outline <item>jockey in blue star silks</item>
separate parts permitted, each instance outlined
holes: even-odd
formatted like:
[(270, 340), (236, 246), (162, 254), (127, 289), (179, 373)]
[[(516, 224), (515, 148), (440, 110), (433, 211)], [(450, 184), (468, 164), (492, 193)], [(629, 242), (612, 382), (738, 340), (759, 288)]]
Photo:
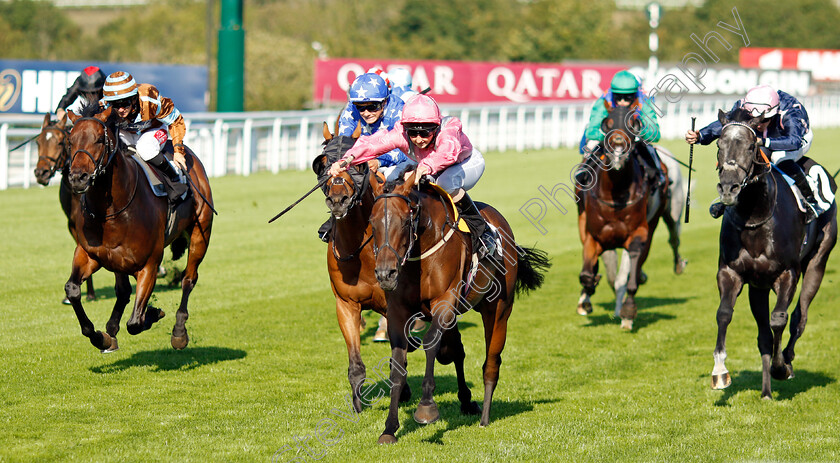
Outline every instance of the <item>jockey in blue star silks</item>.
[[(349, 89), (349, 101), (340, 115), (338, 131), (337, 135), (351, 136), (359, 123), (362, 126), (361, 136), (369, 136), (381, 130), (391, 130), (400, 118), (404, 102), (401, 98), (391, 98), (389, 84), (385, 79), (375, 72), (368, 72), (357, 77)], [(394, 149), (380, 156), (370, 163), (370, 167), (383, 173), (387, 180), (392, 180), (412, 162), (399, 149)]]
[[(388, 131), (399, 121), (404, 103), (401, 98), (390, 98), (389, 83), (378, 73), (372, 71), (358, 76), (352, 84), (348, 92), (348, 102), (340, 116), (337, 136), (352, 136), (357, 126), (361, 124), (361, 136), (369, 136), (379, 131)], [(381, 171), (388, 180), (393, 180), (407, 167), (414, 163), (398, 149), (394, 149), (369, 162), (370, 169)], [(334, 220), (332, 216), (318, 229), (318, 237), (325, 242), (329, 242), (329, 235)]]

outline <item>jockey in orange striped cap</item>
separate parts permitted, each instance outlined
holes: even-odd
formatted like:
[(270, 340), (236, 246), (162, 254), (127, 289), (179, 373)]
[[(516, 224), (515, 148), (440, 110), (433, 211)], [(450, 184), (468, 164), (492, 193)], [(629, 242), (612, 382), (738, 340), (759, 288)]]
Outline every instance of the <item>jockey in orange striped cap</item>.
[[(103, 101), (114, 110), (118, 117), (119, 136), (126, 144), (135, 146), (137, 154), (144, 160), (164, 173), (171, 182), (166, 182), (170, 202), (175, 202), (184, 197), (189, 188), (181, 177), (180, 169), (186, 170), (185, 150), (183, 142), (186, 131), (186, 126), (181, 114), (170, 99), (160, 95), (156, 87), (149, 84), (137, 84), (132, 76), (126, 72), (119, 71), (108, 76), (103, 87)], [(166, 159), (163, 153), (163, 149), (172, 150), (174, 163)]]

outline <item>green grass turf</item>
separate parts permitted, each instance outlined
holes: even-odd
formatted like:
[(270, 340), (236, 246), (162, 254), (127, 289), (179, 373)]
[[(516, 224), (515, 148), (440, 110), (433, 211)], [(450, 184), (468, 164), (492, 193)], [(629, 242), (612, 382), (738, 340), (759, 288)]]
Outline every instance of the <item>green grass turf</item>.
[[(266, 221), (314, 184), (310, 171), (212, 179), (217, 211), (210, 247), (190, 302), (190, 347), (178, 353), (169, 347), (169, 337), (180, 292), (160, 281), (152, 300), (169, 314), (151, 330), (134, 337), (121, 330), (119, 352), (103, 356), (82, 335), (71, 307), (59, 305), (70, 270), (73, 247), (53, 188), (1, 191), (0, 244), (3, 318), (0, 327), (0, 461), (270, 461), (277, 450), (305, 440), (311, 453), (298, 453), (299, 461), (655, 461), (840, 461), (840, 386), (836, 380), (840, 365), (837, 269), (840, 252), (835, 252), (797, 349), (794, 380), (773, 383), (775, 401), (760, 401), (761, 370), (754, 323), (744, 294), (738, 302), (728, 336), (728, 366), (734, 382), (726, 391), (710, 390), (718, 297), (715, 281), (719, 225), (706, 211), (715, 194), (714, 147), (695, 149), (696, 182), (690, 224), (683, 226), (683, 254), (691, 262), (683, 276), (674, 276), (664, 225), (657, 230), (652, 255), (645, 267), (650, 280), (637, 292), (640, 310), (633, 332), (622, 332), (612, 314), (613, 293), (603, 284), (594, 297), (595, 312), (587, 318), (575, 314), (581, 258), (573, 204), (567, 201), (568, 215), (549, 208), (543, 235), (527, 221), (518, 208), (559, 182), (570, 184), (569, 169), (580, 157), (571, 150), (487, 153), (487, 171), (471, 196), (494, 205), (508, 218), (520, 243), (546, 250), (554, 263), (543, 288), (515, 302), (489, 428), (480, 429), (477, 417), (459, 414), (454, 367), (437, 366), (437, 399), (443, 419), (429, 426), (416, 425), (411, 417), (418, 400), (424, 359), (420, 353), (409, 354), (409, 382), (416, 395), (401, 410), (397, 446), (378, 446), (375, 441), (383, 429), (388, 402), (383, 399), (351, 421), (329, 412), (334, 408), (347, 413), (347, 352), (336, 322), (325, 264), (326, 246), (315, 238), (315, 231), (328, 214), (318, 191), (273, 225)], [(481, 376), (484, 348), (480, 317), (472, 312), (460, 321), (467, 357), (467, 379), (476, 400), (483, 395)], [(94, 276), (101, 299), (83, 304), (99, 330), (103, 328), (114, 301), (112, 275), (102, 270)], [(833, 173), (840, 165), (834, 146), (840, 145), (840, 130), (819, 130), (811, 154)], [(371, 342), (377, 315), (369, 313), (361, 352), (369, 370), (390, 352), (388, 346)], [(663, 143), (686, 161), (689, 148), (677, 140)], [(329, 446), (313, 437), (329, 416), (337, 425), (321, 429)], [(291, 461), (292, 451), (279, 461)]]

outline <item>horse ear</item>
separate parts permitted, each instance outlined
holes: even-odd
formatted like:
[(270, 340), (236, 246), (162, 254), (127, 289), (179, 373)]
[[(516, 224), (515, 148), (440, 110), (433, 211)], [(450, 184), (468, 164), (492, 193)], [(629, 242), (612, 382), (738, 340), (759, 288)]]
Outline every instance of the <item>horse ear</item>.
[(762, 115), (754, 117), (749, 121), (749, 125), (753, 128), (757, 128), (760, 123), (764, 120), (764, 117), (765, 116)]
[(66, 116), (73, 122), (74, 122), (80, 118), (80, 116), (76, 115), (72, 110), (68, 110), (66, 113)]
[(110, 116), (112, 112), (112, 107), (110, 106), (107, 108), (93, 117), (95, 117), (103, 122), (106, 122)]
[(360, 137), (362, 128), (361, 123), (357, 123), (356, 129), (354, 131), (352, 135), (352, 138), (357, 139)]
[(726, 113), (723, 110), (719, 109), (718, 118), (719, 122), (723, 125), (724, 125), (728, 122)]
[(608, 112), (612, 111), (612, 105), (608, 99), (606, 98), (604, 98), (604, 104), (605, 108)]
[(330, 131), (327, 123), (323, 121), (323, 134), (325, 141), (328, 141), (332, 139), (333, 135)]
[(42, 126), (42, 129), (48, 126), (51, 121), (51, 114), (46, 112)]
[(58, 127), (63, 130), (66, 125), (68, 114), (66, 111), (58, 123)]

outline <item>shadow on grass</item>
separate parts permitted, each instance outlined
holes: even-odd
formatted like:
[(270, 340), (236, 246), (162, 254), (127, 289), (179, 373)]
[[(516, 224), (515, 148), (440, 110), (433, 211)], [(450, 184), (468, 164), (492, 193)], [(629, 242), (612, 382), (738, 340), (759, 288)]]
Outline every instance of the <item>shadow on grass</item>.
[(153, 372), (182, 370), (187, 371), (202, 366), (225, 361), (241, 359), (248, 355), (244, 350), (221, 347), (189, 347), (186, 349), (179, 351), (170, 348), (137, 352), (127, 358), (119, 360), (111, 364), (89, 368), (92, 372), (100, 374), (109, 374), (125, 370), (134, 367), (150, 367)]
[[(436, 400), (437, 405), (441, 416), (441, 420), (446, 423), (445, 427), (436, 431), (435, 434), (423, 440), (427, 442), (442, 445), (444, 435), (448, 432), (464, 426), (478, 426), (480, 421), (480, 414), (472, 415), (466, 415), (461, 412), (461, 404), (458, 399)], [(561, 399), (547, 400), (525, 401), (514, 400), (506, 402), (495, 397), (491, 404), (490, 425), (505, 418), (532, 411), (536, 405), (557, 402)], [(409, 401), (400, 405), (401, 409), (406, 409), (413, 415), (421, 398), (423, 377), (419, 375), (408, 376), (408, 381), (412, 388), (412, 396)], [(457, 394), (458, 390), (456, 375), (437, 375), (435, 379), (436, 384), (435, 397), (439, 397), (445, 393)], [(398, 439), (424, 426), (410, 418), (401, 422), (401, 427), (397, 434)], [(484, 391), (482, 386), (478, 391), (470, 381), (466, 382), (472, 393), (472, 400), (482, 406)], [(383, 402), (387, 404), (387, 400)]]
[[(774, 399), (779, 400), (790, 400), (799, 394), (816, 387), (823, 387), (836, 382), (836, 379), (821, 372), (811, 372), (807, 370), (798, 370), (794, 367), (795, 377), (784, 381), (771, 380), (771, 387)], [(722, 391), (722, 395), (713, 405), (728, 407), (730, 398), (742, 391), (750, 391), (755, 393), (755, 399), (761, 398), (762, 371), (742, 370), (732, 376), (732, 382), (730, 386)]]
[[(636, 299), (638, 310), (633, 325), (632, 333), (645, 328), (661, 320), (668, 320), (677, 318), (673, 315), (656, 312), (649, 312), (650, 309), (661, 306), (674, 305), (683, 304), (692, 298), (669, 298), (647, 297), (637, 297)], [(586, 316), (589, 324), (583, 325), (586, 327), (593, 327), (605, 325), (620, 325), (620, 320), (614, 316), (615, 302), (609, 302), (607, 303), (598, 303), (597, 306), (603, 311), (609, 312)]]
[[(96, 298), (95, 302), (110, 300), (115, 300), (114, 277), (110, 272), (105, 271), (95, 273), (94, 284)], [(180, 279), (172, 280), (170, 276), (171, 270), (166, 276), (157, 278), (153, 295), (174, 291), (181, 292)], [(87, 289), (86, 282), (82, 286), (82, 305), (92, 302), (85, 299)], [(133, 307), (136, 284), (132, 279), (132, 298), (127, 307)], [(179, 270), (178, 275), (183, 273)], [(177, 310), (177, 305), (173, 308)]]

